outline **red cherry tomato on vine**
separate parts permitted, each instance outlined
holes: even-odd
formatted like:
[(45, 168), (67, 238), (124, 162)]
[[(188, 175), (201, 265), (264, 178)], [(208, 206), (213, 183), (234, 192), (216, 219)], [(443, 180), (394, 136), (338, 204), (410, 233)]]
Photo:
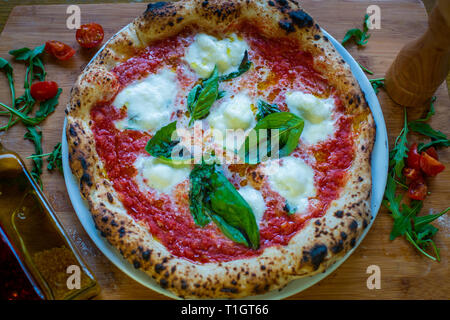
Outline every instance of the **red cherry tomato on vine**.
[(45, 51), (50, 54), (57, 58), (59, 60), (66, 60), (70, 58), (75, 54), (75, 50), (73, 48), (66, 44), (62, 42), (54, 40), (49, 40), (51, 41), (47, 41), (45, 47)]
[(96, 23), (85, 24), (81, 25), (79, 29), (77, 29), (76, 34), (76, 39), (80, 46), (84, 48), (92, 48), (98, 46), (103, 40), (104, 36), (104, 32), (102, 26)]
[(30, 89), (31, 95), (35, 100), (40, 101), (44, 101), (52, 98), (56, 95), (58, 90), (58, 86), (56, 82), (52, 81), (41, 81), (43, 82), (39, 82), (33, 83)]

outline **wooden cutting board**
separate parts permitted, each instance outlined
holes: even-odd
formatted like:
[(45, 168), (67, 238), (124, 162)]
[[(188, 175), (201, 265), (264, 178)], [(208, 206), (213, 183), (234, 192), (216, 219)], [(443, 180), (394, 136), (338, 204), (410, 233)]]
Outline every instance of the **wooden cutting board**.
[[(388, 240), (393, 221), (385, 209), (381, 209), (368, 235), (354, 253), (342, 266), (321, 282), (291, 298), (300, 299), (448, 299), (450, 295), (449, 279), (450, 239), (450, 218), (446, 216), (439, 219), (435, 224), (440, 230), (435, 240), (441, 251), (442, 260), (439, 264), (422, 257), (405, 239)], [(417, 37), (425, 30), (427, 21), (426, 11), (419, 0), (348, 1), (303, 0), (304, 7), (317, 21), (324, 28), (337, 39), (342, 39), (347, 29), (360, 27), (368, 5), (377, 4), (381, 9), (381, 29), (371, 31), (372, 35), (366, 47), (360, 50), (353, 45), (347, 47), (356, 60), (375, 72), (373, 78), (382, 77), (399, 50), (407, 42)], [(68, 62), (58, 62), (44, 55), (44, 60), (49, 80), (54, 80), (63, 88), (59, 108), (42, 124), (44, 152), (50, 152), (61, 137), (65, 106), (68, 100), (70, 89), (76, 78), (95, 52), (80, 49), (75, 40), (75, 32), (66, 28), (66, 5), (50, 5), (46, 6), (20, 6), (13, 9), (0, 37), (0, 56), (9, 59), (8, 51), (20, 47), (35, 47), (51, 39), (63, 41), (75, 47), (78, 53)], [(52, 204), (65, 228), (96, 275), (102, 289), (99, 299), (162, 299), (166, 297), (140, 285), (119, 270), (97, 249), (80, 224), (70, 203), (62, 175), (56, 172), (50, 174), (44, 169), (43, 180), (45, 193)], [(95, 22), (103, 24), (106, 40), (146, 9), (144, 4), (95, 4), (91, 5), (80, 5), (82, 23)], [(450, 150), (442, 150), (439, 157), (447, 167), (446, 171), (430, 181), (431, 194), (427, 199), (423, 212), (439, 211), (450, 205)], [(384, 114), (391, 144), (400, 131), (402, 124), (402, 108), (394, 104), (383, 91), (378, 95)], [(437, 92), (436, 114), (430, 124), (450, 135), (450, 103), (447, 90), (443, 84)], [(33, 145), (23, 139), (25, 129), (20, 123), (0, 137), (5, 147), (16, 151), (24, 158), (33, 153)], [(381, 270), (381, 290), (369, 290), (366, 285), (367, 277), (366, 270), (369, 265), (378, 265)], [(0, 76), (0, 101), (10, 104), (7, 83), (4, 76)], [(24, 65), (13, 63), (17, 89), (23, 84)], [(412, 120), (425, 112), (425, 107), (408, 112)]]

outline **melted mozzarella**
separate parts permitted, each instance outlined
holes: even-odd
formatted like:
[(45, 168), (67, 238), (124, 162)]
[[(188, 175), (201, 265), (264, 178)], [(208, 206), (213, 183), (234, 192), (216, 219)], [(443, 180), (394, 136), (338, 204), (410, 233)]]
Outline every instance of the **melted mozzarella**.
[(230, 99), (229, 99), (224, 102), (208, 116), (207, 120), (212, 128), (220, 130), (224, 132), (228, 129), (248, 129), (256, 119), (252, 110), (252, 101), (248, 95), (244, 93), (240, 93)]
[(238, 191), (240, 194), (247, 202), (251, 208), (254, 214), (257, 223), (260, 224), (261, 221), (263, 217), (266, 207), (264, 199), (261, 193), (250, 186), (248, 185), (239, 189)]
[(208, 122), (211, 128), (215, 143), (222, 146), (225, 146), (228, 151), (239, 150), (240, 147), (245, 140), (245, 132), (252, 127), (255, 122), (255, 117), (252, 108), (252, 101), (248, 95), (244, 93), (240, 93), (235, 96), (227, 100), (211, 112), (207, 119)]
[(185, 54), (185, 59), (190, 66), (200, 77), (205, 78), (210, 77), (215, 65), (218, 67), (218, 71), (223, 75), (236, 70), (243, 58), (244, 54), (248, 47), (245, 41), (238, 39), (235, 33), (222, 40), (219, 40), (212, 36), (204, 34), (197, 34), (194, 41), (188, 48)]
[(134, 166), (138, 172), (138, 177), (137, 175), (138, 182), (142, 183), (162, 193), (170, 194), (175, 186), (187, 179), (188, 179), (190, 171), (190, 167), (185, 165), (172, 165), (161, 161), (153, 157), (139, 157), (134, 164)]
[(331, 117), (334, 106), (334, 102), (332, 98), (324, 99), (320, 99), (311, 94), (307, 94), (300, 91), (294, 91), (286, 95), (286, 102), (291, 112), (300, 116), (305, 120), (305, 125), (301, 137), (304, 142), (308, 144), (313, 144), (327, 139), (334, 131), (334, 122)]
[(279, 160), (269, 162), (264, 169), (265, 174), (267, 174), (271, 188), (285, 198), (291, 207), (295, 208), (295, 212), (300, 213), (304, 212), (307, 208), (308, 204), (308, 198), (316, 196), (316, 190), (314, 186), (314, 170), (306, 164), (303, 160), (292, 156), (289, 156), (281, 159), (281, 165)]
[(117, 96), (113, 103), (116, 108), (122, 108), (124, 105), (127, 109), (127, 117), (121, 121), (115, 122), (118, 129), (130, 128), (138, 130), (149, 131), (155, 130), (169, 123), (170, 117), (172, 110), (173, 103), (177, 94), (177, 84), (176, 73), (168, 69), (162, 69), (159, 73), (150, 75), (141, 81), (130, 85), (123, 89)]

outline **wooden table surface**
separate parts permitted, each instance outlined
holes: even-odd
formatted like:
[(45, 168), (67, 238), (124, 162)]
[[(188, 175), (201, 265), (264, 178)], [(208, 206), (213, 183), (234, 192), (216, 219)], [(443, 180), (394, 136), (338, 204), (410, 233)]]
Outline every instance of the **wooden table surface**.
[[(426, 259), (401, 237), (391, 242), (388, 237), (392, 226), (392, 220), (383, 207), (367, 236), (349, 259), (327, 278), (314, 286), (290, 298), (293, 299), (449, 299), (450, 219), (447, 214), (434, 223), (440, 230), (435, 239), (441, 251), (442, 262), (438, 263)], [(355, 59), (375, 72), (373, 78), (382, 77), (402, 46), (422, 33), (426, 27), (427, 17), (425, 9), (419, 0), (350, 1), (324, 0), (303, 0), (304, 6), (319, 23), (337, 39), (342, 39), (347, 29), (360, 27), (367, 5), (376, 4), (381, 7), (381, 30), (371, 30), (372, 35), (366, 47), (361, 50), (350, 44), (348, 49)], [(57, 82), (63, 89), (58, 109), (42, 124), (44, 152), (49, 152), (61, 138), (64, 110), (72, 84), (94, 52), (79, 49), (72, 30), (68, 30), (65, 25), (67, 1), (65, 5), (14, 7), (0, 37), (0, 56), (11, 60), (7, 51), (25, 46), (34, 47), (50, 39), (62, 40), (77, 49), (77, 54), (68, 62), (57, 62), (45, 55), (44, 60), (49, 79)], [(165, 297), (135, 282), (114, 266), (96, 247), (84, 230), (76, 217), (68, 196), (62, 175), (57, 172), (49, 173), (44, 169), (43, 179), (44, 191), (66, 230), (97, 277), (102, 290), (97, 299), (165, 299)], [(106, 40), (144, 10), (145, 4), (130, 4), (80, 5), (83, 23), (94, 21), (104, 25)], [(440, 159), (448, 168), (430, 182), (431, 195), (426, 199), (423, 212), (440, 211), (450, 205), (450, 150), (441, 150)], [(391, 101), (383, 90), (378, 96), (385, 118), (391, 145), (402, 125), (402, 108)], [(430, 125), (450, 135), (450, 100), (444, 83), (436, 93), (436, 113)], [(34, 153), (33, 144), (23, 139), (25, 128), (20, 123), (0, 137), (5, 147), (17, 152), (24, 158)], [(381, 290), (369, 290), (366, 285), (367, 277), (366, 270), (369, 265), (378, 265), (381, 270)], [(13, 63), (18, 94), (23, 93), (20, 88), (24, 75), (24, 65)], [(2, 75), (0, 81), (0, 101), (10, 103), (7, 82)], [(409, 119), (415, 119), (425, 112), (426, 106), (409, 111)]]

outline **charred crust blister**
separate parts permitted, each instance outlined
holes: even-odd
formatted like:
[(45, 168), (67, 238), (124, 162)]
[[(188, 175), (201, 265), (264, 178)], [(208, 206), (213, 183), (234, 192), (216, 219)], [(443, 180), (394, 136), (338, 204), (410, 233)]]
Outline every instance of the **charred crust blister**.
[(320, 265), (324, 260), (327, 255), (328, 251), (327, 246), (323, 244), (317, 244), (309, 251), (309, 255), (311, 259), (311, 263), (315, 271), (316, 270), (318, 269)]

